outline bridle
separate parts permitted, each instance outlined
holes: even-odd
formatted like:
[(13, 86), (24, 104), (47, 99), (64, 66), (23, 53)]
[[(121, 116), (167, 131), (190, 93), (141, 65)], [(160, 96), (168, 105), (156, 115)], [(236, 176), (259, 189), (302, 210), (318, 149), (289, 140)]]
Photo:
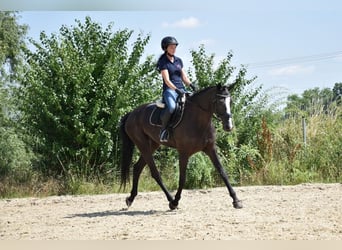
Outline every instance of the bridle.
[(222, 117), (227, 116), (228, 119), (232, 117), (231, 113), (219, 113), (217, 109), (217, 101), (221, 99), (225, 99), (231, 96), (230, 95), (229, 93), (227, 94), (216, 94), (216, 97), (219, 97), (213, 100), (214, 108), (214, 114), (218, 116), (218, 117)]
[[(217, 101), (221, 99), (225, 99), (231, 96), (230, 95), (229, 93), (225, 94), (215, 94), (216, 98), (215, 97), (212, 101), (213, 105), (213, 117), (219, 119), (215, 116), (221, 117), (228, 116), (228, 119), (232, 117), (231, 113), (228, 113), (220, 114), (217, 109)], [(209, 112), (211, 111), (204, 108), (200, 105), (197, 104), (198, 107), (205, 112)], [(187, 97), (186, 101), (192, 103), (192, 101), (190, 101)]]

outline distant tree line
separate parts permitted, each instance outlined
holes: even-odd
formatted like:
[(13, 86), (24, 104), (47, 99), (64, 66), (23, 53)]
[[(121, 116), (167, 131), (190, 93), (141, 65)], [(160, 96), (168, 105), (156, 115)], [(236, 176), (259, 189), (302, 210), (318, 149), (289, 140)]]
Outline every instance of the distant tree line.
[(288, 96), (288, 100), (287, 105), (285, 110), (288, 115), (301, 113), (309, 116), (314, 114), (318, 112), (317, 108), (322, 110), (326, 112), (330, 109), (331, 105), (342, 105), (342, 81), (334, 85), (333, 89), (326, 88), (320, 89), (318, 87), (311, 89), (305, 90), (301, 96), (296, 94)]

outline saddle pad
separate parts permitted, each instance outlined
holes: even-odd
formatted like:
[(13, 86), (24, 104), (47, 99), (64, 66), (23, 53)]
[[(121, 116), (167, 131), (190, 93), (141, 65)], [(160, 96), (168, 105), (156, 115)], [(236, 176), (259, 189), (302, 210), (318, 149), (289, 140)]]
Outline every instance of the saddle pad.
[(156, 126), (160, 126), (161, 128), (162, 123), (160, 117), (163, 110), (163, 109), (156, 106), (153, 109), (153, 110), (150, 116), (150, 124)]
[[(177, 104), (175, 112), (172, 115), (170, 119), (168, 127), (173, 129), (176, 128), (181, 121), (183, 117), (184, 109), (184, 104), (181, 105)], [(163, 108), (159, 108), (158, 106), (154, 105), (156, 107), (154, 107), (149, 120), (151, 125), (161, 127), (162, 125), (161, 117), (163, 110)]]

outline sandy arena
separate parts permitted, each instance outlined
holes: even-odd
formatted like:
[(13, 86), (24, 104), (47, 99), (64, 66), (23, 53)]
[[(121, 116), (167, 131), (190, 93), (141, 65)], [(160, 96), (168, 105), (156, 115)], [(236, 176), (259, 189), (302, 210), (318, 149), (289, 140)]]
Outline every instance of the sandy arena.
[(84, 196), (65, 196), (41, 198), (7, 199), (0, 200), (0, 240), (35, 239), (146, 239), (177, 239), (181, 240), (204, 239), (246, 239), (250, 240), (273, 239), (305, 239), (342, 240), (342, 184), (302, 184), (294, 186), (266, 186), (236, 187), (235, 191), (243, 202), (244, 208), (238, 210), (233, 208), (226, 188), (217, 188), (205, 190), (184, 190), (178, 209), (170, 211), (165, 197), (162, 192), (153, 192), (139, 193), (132, 206), (127, 211), (125, 201), (128, 194), (119, 194)]

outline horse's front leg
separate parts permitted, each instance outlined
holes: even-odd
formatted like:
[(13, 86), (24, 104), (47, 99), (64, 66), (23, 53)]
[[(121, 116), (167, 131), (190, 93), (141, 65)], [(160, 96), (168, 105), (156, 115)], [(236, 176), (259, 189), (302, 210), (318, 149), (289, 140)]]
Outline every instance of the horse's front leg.
[(180, 154), (179, 159), (179, 183), (177, 192), (175, 196), (175, 199), (169, 203), (169, 208), (172, 210), (176, 209), (181, 198), (181, 194), (185, 184), (186, 178), (186, 170), (188, 162), (189, 157), (188, 155)]
[(228, 179), (228, 177), (226, 173), (219, 160), (216, 150), (214, 146), (213, 146), (209, 148), (208, 148), (204, 151), (209, 157), (222, 178), (225, 184), (228, 189), (229, 193), (233, 200), (233, 204), (234, 208), (239, 209), (243, 207), (242, 204), (242, 202), (238, 199), (236, 194)]

